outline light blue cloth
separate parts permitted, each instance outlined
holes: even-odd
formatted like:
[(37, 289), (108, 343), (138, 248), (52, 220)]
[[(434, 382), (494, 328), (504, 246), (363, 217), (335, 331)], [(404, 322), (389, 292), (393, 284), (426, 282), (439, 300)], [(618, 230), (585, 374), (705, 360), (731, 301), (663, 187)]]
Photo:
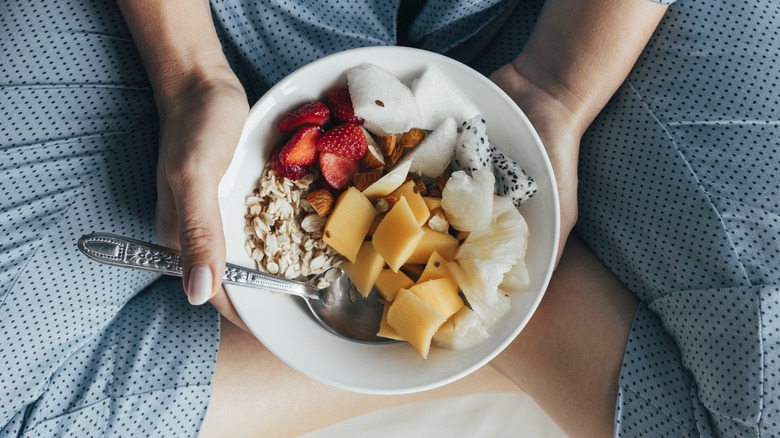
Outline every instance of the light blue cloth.
[[(737, 4), (680, 2), (672, 6), (630, 76), (582, 140), (579, 232), (607, 265), (644, 302), (637, 313), (626, 350), (616, 406), (617, 436), (777, 436), (780, 432), (780, 350), (778, 308), (780, 300), (780, 208), (777, 81), (777, 2), (752, 0)], [(0, 436), (195, 436), (206, 411), (218, 341), (218, 315), (209, 306), (189, 307), (178, 279), (162, 280), (151, 274), (105, 267), (83, 258), (74, 247), (79, 235), (100, 229), (152, 240), (156, 138), (154, 104), (140, 61), (114, 2), (94, 0), (81, 2), (5, 0), (0, 6), (0, 99), (3, 111), (0, 134), (2, 152), (0, 242)], [(520, 52), (541, 7), (541, 1), (429, 1), (420, 7), (411, 2), (316, 2), (213, 0), (211, 9), (226, 54), (253, 103), (265, 90), (294, 69), (324, 55), (352, 47), (403, 43), (449, 54), (488, 74)]]

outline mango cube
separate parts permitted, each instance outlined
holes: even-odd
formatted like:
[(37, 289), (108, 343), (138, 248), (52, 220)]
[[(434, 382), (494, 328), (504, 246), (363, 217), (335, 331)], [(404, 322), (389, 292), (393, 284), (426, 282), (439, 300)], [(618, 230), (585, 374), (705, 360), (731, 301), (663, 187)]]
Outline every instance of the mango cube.
[(443, 257), (436, 251), (434, 251), (426, 264), (424, 270), (417, 280), (417, 283), (421, 283), (429, 280), (443, 278), (452, 278), (449, 270), (447, 267), (448, 260)]
[(414, 285), (414, 281), (401, 271), (395, 272), (388, 268), (382, 270), (377, 279), (375, 285), (380, 294), (384, 297), (386, 301), (393, 301), (399, 289), (408, 289)]
[(396, 190), (392, 194), (398, 198), (405, 197), (419, 225), (424, 225), (427, 221), (430, 215), (430, 212), (425, 201), (416, 186), (413, 180), (409, 180), (403, 184)]
[(423, 197), (424, 202), (425, 202), (428, 209), (431, 213), (434, 209), (441, 208), (441, 197), (437, 197), (427, 196), (428, 197)]
[(395, 330), (397, 334), (409, 342), (423, 357), (427, 358), (432, 338), (434, 334), (446, 319), (413, 293), (405, 289), (401, 289), (390, 306), (387, 316), (388, 325)]
[(434, 251), (438, 252), (441, 256), (447, 259), (448, 261), (453, 259), (458, 248), (459, 243), (457, 239), (448, 233), (443, 233), (436, 231), (426, 225), (422, 227), (424, 233), (414, 250), (407, 260), (407, 263), (422, 264), (426, 263)]
[(355, 263), (357, 255), (377, 212), (373, 205), (362, 193), (352, 186), (339, 197), (325, 224), (323, 240), (351, 262)]
[(395, 273), (400, 268), (414, 251), (418, 243), (424, 234), (405, 198), (401, 197), (399, 201), (389, 210), (377, 227), (372, 238), (372, 242), (376, 250)]
[(446, 278), (441, 279), (429, 280), (425, 282), (416, 284), (408, 290), (413, 293), (421, 299), (434, 310), (446, 319), (453, 315), (464, 306), (464, 302), (458, 294), (458, 286), (452, 279)]
[(391, 301), (386, 301), (384, 304), (383, 314), (381, 319), (379, 331), (377, 332), (377, 336), (383, 337), (396, 340), (402, 341), (406, 341), (406, 339), (402, 338), (389, 324), (387, 320), (388, 313), (392, 303)]
[(372, 290), (385, 265), (384, 259), (377, 253), (370, 241), (364, 241), (358, 252), (354, 263), (348, 261), (340, 265), (363, 297), (367, 297)]

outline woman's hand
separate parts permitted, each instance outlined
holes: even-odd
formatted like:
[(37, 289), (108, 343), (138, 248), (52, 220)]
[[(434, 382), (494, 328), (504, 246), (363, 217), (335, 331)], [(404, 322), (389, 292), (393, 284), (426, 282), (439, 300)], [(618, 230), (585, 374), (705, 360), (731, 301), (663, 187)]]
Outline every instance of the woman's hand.
[(578, 212), (577, 205), (577, 170), (579, 143), (582, 133), (575, 116), (568, 107), (555, 97), (528, 80), (511, 64), (507, 64), (492, 74), (490, 78), (516, 102), (527, 116), (537, 131), (549, 155), (558, 186), (561, 211), (561, 229), (557, 260), (560, 259), (566, 240), (576, 221)]
[(523, 50), (513, 61), (496, 71), (491, 77), (523, 110), (537, 130), (549, 154), (557, 181), (561, 204), (561, 239), (558, 252), (559, 259), (568, 235), (577, 219), (577, 167), (579, 144), (584, 132), (627, 76), (666, 10), (666, 6), (645, 0), (584, 0), (573, 2), (562, 0), (547, 0)]
[(163, 245), (180, 249), (183, 256), (184, 285), (190, 302), (197, 305), (205, 303), (218, 292), (225, 263), (225, 244), (217, 196), (218, 185), (232, 158), (248, 109), (247, 99), (238, 81), (227, 74), (225, 78), (206, 80), (188, 85), (171, 101), (161, 106), (160, 147), (157, 172), (158, 203), (155, 223), (157, 238)]
[(240, 327), (246, 328), (236, 313), (220, 285), (226, 261), (225, 244), (217, 197), (218, 185), (232, 158), (248, 111), (248, 102), (242, 86), (228, 64), (217, 36), (208, 1), (202, 0), (117, 0), (141, 56), (152, 87), (160, 119), (160, 144), (157, 173), (158, 199), (155, 230), (161, 244), (182, 250), (184, 287), (191, 304), (202, 304), (209, 300), (222, 314)]

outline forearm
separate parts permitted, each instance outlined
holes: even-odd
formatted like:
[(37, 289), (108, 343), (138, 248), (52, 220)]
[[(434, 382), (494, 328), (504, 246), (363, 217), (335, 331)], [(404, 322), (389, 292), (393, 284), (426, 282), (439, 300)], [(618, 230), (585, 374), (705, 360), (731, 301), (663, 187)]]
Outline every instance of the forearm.
[(539, 92), (547, 94), (565, 106), (580, 136), (625, 79), (664, 14), (666, 7), (647, 0), (547, 0), (535, 27), (523, 51), (511, 64), (528, 83), (525, 94), (521, 91), (515, 98), (534, 100)]
[(208, 0), (118, 0), (118, 3), (137, 46), (152, 86), (159, 108), (164, 110), (175, 102), (181, 94), (198, 88), (213, 81), (219, 81), (236, 87), (238, 91), (243, 92), (240, 84), (231, 70), (224, 55), (212, 20)]

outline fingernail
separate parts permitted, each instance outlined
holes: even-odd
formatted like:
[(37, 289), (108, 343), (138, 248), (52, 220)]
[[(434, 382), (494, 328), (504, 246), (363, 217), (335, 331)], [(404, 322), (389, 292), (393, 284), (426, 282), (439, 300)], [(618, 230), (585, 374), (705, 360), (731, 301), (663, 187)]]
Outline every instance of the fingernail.
[(213, 279), (212, 272), (209, 266), (197, 265), (199, 266), (194, 266), (190, 269), (187, 292), (188, 290), (188, 300), (193, 305), (201, 305), (205, 303), (210, 299), (212, 291), (212, 283)]

